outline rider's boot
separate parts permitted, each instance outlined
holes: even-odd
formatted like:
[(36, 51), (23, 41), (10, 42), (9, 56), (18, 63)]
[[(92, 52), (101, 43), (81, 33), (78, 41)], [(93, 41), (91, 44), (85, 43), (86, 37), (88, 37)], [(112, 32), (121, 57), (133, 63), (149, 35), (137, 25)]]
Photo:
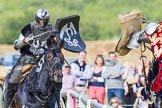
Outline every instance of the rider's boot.
[(4, 95), (5, 100), (4, 98), (5, 102), (5, 108), (9, 108), (9, 107), (14, 96), (17, 90), (18, 86), (18, 84), (10, 83), (8, 83), (8, 85), (6, 89), (7, 90), (5, 96)]

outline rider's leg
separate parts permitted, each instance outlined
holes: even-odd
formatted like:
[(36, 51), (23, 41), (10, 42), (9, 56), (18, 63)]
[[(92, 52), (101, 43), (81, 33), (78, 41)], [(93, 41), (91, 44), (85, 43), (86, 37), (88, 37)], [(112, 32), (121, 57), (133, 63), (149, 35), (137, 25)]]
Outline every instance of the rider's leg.
[(22, 66), (21, 65), (17, 65), (17, 67), (16, 65), (12, 71), (14, 72), (12, 73), (7, 85), (6, 89), (6, 93), (4, 97), (5, 99), (4, 98), (6, 106), (9, 106), (12, 100), (12, 99), (16, 92), (18, 87), (19, 81), (21, 80), (22, 74), (21, 69), (22, 71)]
[(16, 84), (8, 83), (6, 94), (4, 95), (6, 95), (5, 99), (6, 97), (5, 102), (5, 108), (8, 108), (9, 107), (11, 102), (14, 95), (17, 90), (18, 84)]

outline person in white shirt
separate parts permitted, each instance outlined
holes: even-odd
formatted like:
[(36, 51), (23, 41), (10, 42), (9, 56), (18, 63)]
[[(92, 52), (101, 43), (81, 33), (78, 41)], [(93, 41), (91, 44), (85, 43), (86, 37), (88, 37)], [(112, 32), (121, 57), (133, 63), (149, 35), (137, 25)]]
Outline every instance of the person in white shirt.
[(76, 74), (76, 89), (78, 93), (84, 94), (86, 93), (87, 85), (87, 81), (91, 78), (92, 74), (91, 76), (92, 73), (91, 72), (90, 65), (86, 63), (86, 57), (87, 53), (86, 51), (82, 51), (78, 53), (78, 55), (77, 60), (71, 63), (71, 71), (75, 76)]

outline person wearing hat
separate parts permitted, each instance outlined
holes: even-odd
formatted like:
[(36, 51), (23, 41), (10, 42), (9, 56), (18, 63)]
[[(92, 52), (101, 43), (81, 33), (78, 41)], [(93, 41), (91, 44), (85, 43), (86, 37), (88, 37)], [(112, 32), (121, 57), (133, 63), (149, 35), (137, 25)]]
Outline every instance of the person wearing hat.
[(63, 100), (66, 105), (67, 97), (67, 93), (68, 91), (76, 88), (76, 77), (73, 73), (72, 75), (70, 68), (71, 69), (70, 65), (66, 63), (65, 63), (63, 67), (63, 72), (62, 85), (61, 92), (60, 93)]

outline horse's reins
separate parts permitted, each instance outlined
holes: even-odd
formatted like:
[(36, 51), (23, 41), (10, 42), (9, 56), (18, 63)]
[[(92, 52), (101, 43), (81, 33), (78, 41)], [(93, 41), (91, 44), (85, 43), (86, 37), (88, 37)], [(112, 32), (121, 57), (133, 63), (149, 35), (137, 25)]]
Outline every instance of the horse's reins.
[(49, 63), (45, 63), (45, 66), (47, 70), (48, 70), (50, 74), (50, 78), (53, 79), (54, 79), (53, 73), (54, 75), (55, 71), (53, 72), (51, 67), (50, 69), (50, 64)]
[[(143, 58), (142, 58), (142, 61), (143, 69), (142, 69), (144, 73), (145, 81), (146, 87), (147, 85), (146, 74), (144, 61)], [(142, 45), (140, 46), (141, 58), (142, 56), (143, 57), (143, 53), (146, 49), (145, 45), (146, 46), (144, 42), (144, 49), (143, 51), (142, 49)]]
[[(143, 87), (145, 88), (145, 93), (148, 93), (149, 95), (149, 97), (148, 97), (150, 101), (155, 101), (155, 100), (152, 96), (152, 95), (151, 91), (148, 91), (148, 85), (147, 81), (146, 77), (147, 79), (145, 68), (143, 68), (144, 75), (145, 79), (145, 84), (147, 84)], [(140, 45), (141, 58), (143, 55), (143, 53), (146, 49), (146, 48), (150, 50), (152, 53), (151, 48), (148, 47), (148, 45), (147, 47), (144, 41), (143, 44), (144, 46), (144, 50), (142, 50), (142, 45)], [(142, 57), (142, 62), (142, 63), (144, 67), (144, 62), (143, 58)], [(155, 57), (154, 54), (153, 56)], [(150, 96), (151, 94), (151, 98)]]
[(66, 59), (64, 57), (64, 60), (69, 67), (70, 67), (70, 65)]

